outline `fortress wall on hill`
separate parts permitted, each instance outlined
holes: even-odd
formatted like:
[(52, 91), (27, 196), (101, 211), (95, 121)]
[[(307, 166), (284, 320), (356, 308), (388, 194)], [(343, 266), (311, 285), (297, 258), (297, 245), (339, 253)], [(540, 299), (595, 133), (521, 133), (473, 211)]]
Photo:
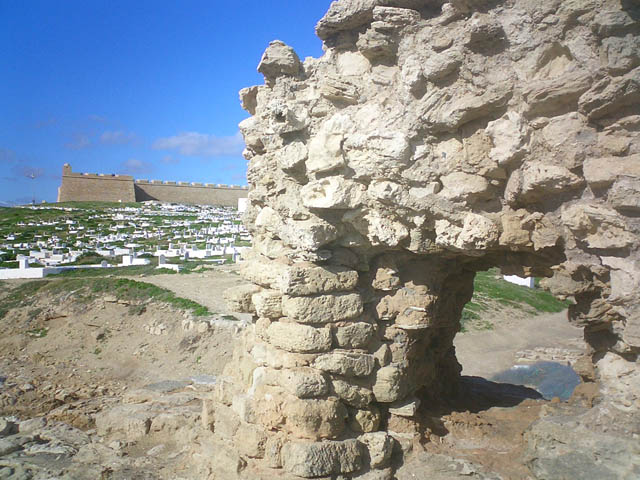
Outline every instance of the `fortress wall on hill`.
[(135, 195), (133, 177), (125, 175), (116, 175), (112, 176), (75, 173), (70, 173), (63, 172), (62, 183), (58, 193), (58, 202), (79, 201), (132, 202), (136, 201)]
[(153, 200), (166, 202), (209, 205), (232, 206), (236, 207), (239, 199), (247, 196), (247, 188), (234, 186), (179, 182), (168, 182), (140, 180), (134, 180), (132, 176), (126, 175), (102, 175), (71, 172), (71, 165), (65, 164), (63, 168), (62, 182), (58, 192), (58, 202), (77, 201), (134, 202)]
[(194, 184), (162, 183), (135, 181), (135, 187), (136, 201), (157, 200), (169, 202), (211, 205), (232, 206), (236, 207), (239, 199), (247, 196), (247, 189), (239, 187), (231, 187), (223, 186), (219, 187)]

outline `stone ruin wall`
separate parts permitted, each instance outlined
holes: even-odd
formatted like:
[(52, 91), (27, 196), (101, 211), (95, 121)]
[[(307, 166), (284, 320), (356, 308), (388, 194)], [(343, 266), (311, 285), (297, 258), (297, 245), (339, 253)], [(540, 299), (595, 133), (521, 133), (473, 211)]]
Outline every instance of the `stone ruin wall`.
[(66, 165), (63, 168), (62, 182), (58, 190), (57, 202), (82, 201), (126, 202), (136, 202), (135, 195), (133, 177), (126, 175), (103, 175), (76, 173), (72, 172), (70, 166)]
[(506, 274), (545, 277), (544, 284), (555, 295), (572, 299), (568, 320), (582, 328), (590, 350), (583, 376), (597, 379), (611, 412), (635, 412), (639, 409), (640, 297), (640, 36), (640, 9), (628, 0), (505, 0), (341, 0), (333, 2), (315, 30), (326, 46), (324, 56), (300, 61), (292, 48), (277, 40), (270, 44), (258, 65), (266, 84), (241, 90), (241, 102), (251, 117), (239, 124), (247, 145), (250, 208), (245, 221), (254, 236), (253, 252), (242, 273), (253, 286), (228, 293), (235, 308), (254, 314), (254, 323), (204, 415), (239, 472), (247, 463), (294, 478), (369, 472), (367, 478), (391, 478), (389, 459), (394, 443), (419, 408), (455, 392), (460, 371), (453, 345), (463, 307), (472, 296), (474, 273), (497, 266)]
[(247, 187), (180, 182), (169, 182), (141, 180), (134, 180), (132, 176), (126, 175), (101, 175), (73, 172), (68, 164), (63, 167), (62, 183), (58, 191), (58, 202), (76, 201), (139, 202), (151, 200), (166, 202), (205, 205), (229, 206), (237, 207), (239, 198), (247, 198)]
[(240, 187), (213, 186), (200, 184), (183, 184), (172, 182), (148, 182), (136, 179), (135, 183), (136, 201), (157, 200), (168, 202), (207, 205), (211, 205), (230, 206), (237, 207), (239, 198), (246, 198), (248, 193), (246, 188)]

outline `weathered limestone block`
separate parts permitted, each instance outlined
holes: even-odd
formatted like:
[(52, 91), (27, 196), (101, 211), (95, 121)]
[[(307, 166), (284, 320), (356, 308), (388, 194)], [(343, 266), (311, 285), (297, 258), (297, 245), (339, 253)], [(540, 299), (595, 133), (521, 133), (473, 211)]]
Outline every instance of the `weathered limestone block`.
[(520, 159), (530, 151), (528, 144), (529, 134), (524, 118), (517, 112), (510, 111), (499, 119), (488, 123), (486, 131), (491, 138), (493, 143), (493, 147), (488, 155), (501, 166), (508, 165)]
[(287, 269), (282, 275), (279, 286), (280, 290), (287, 295), (304, 296), (334, 292), (353, 290), (357, 284), (358, 280), (358, 272), (345, 267), (335, 265), (319, 266), (312, 264), (296, 264)]
[(288, 432), (299, 438), (317, 439), (335, 438), (343, 431), (348, 413), (344, 405), (338, 400), (331, 398), (325, 400), (317, 399), (300, 399), (296, 397), (290, 396), (283, 399), (282, 413), (286, 423), (285, 427)]
[(254, 383), (249, 390), (247, 394), (239, 394), (233, 397), (231, 408), (238, 417), (241, 422), (254, 424), (257, 422), (255, 410), (253, 402), (253, 389), (255, 385), (261, 383), (259, 378), (260, 374), (259, 368), (254, 371)]
[(635, 27), (637, 24), (629, 12), (612, 9), (606, 9), (597, 13), (593, 20), (593, 29), (601, 36), (619, 35), (624, 34)]
[(403, 193), (403, 187), (397, 183), (385, 180), (373, 180), (370, 184), (367, 190), (368, 195), (373, 198), (382, 202), (388, 202), (393, 203), (397, 202)]
[(391, 247), (397, 246), (402, 241), (409, 236), (409, 229), (402, 223), (392, 219), (387, 215), (377, 210), (369, 210), (367, 214), (363, 216), (361, 211), (347, 212), (343, 217), (344, 221), (351, 224), (361, 233), (366, 236), (372, 246), (385, 245)]
[(375, 383), (373, 385), (373, 392), (377, 401), (384, 403), (391, 403), (404, 398), (407, 392), (406, 370), (404, 366), (396, 363), (379, 369), (376, 373)]
[(334, 350), (330, 353), (319, 356), (313, 363), (314, 368), (335, 374), (350, 377), (363, 377), (371, 374), (375, 366), (375, 361), (373, 355), (368, 354)]
[(241, 472), (246, 468), (247, 464), (246, 460), (240, 456), (236, 449), (232, 444), (221, 441), (213, 443), (212, 451), (215, 451), (215, 468), (216, 474), (222, 478), (238, 478)]
[[(379, 177), (385, 177), (406, 166), (409, 162), (411, 150), (407, 136), (402, 132), (376, 131), (371, 133), (355, 133), (346, 137), (342, 147), (347, 166), (355, 172), (354, 178), (358, 180)], [(371, 109), (362, 116), (371, 117), (371, 121), (375, 121), (375, 116), (384, 113), (376, 109)]]
[[(609, 301), (617, 303), (626, 302), (632, 302), (636, 288), (640, 283), (640, 264), (636, 261), (632, 260), (628, 258), (611, 256), (602, 256), (602, 264), (610, 268), (611, 290)], [(636, 322), (634, 316), (630, 315), (627, 319), (627, 324), (625, 328)]]
[(463, 56), (460, 51), (451, 49), (441, 53), (428, 57), (422, 66), (422, 73), (425, 79), (434, 83), (443, 79), (458, 70), (463, 60)]
[(255, 307), (255, 314), (261, 317), (276, 319), (282, 316), (282, 294), (275, 290), (264, 290), (252, 295), (252, 302)]
[(229, 440), (231, 440), (237, 432), (240, 425), (240, 420), (235, 413), (232, 408), (226, 406), (218, 405), (216, 409), (214, 425), (214, 432), (218, 438)]
[(310, 353), (330, 351), (332, 342), (331, 330), (327, 328), (316, 328), (311, 326), (278, 321), (270, 324), (266, 331), (270, 343), (279, 348), (294, 353)]
[(142, 404), (138, 405), (122, 405), (108, 410), (104, 413), (96, 417), (96, 428), (100, 436), (105, 436), (116, 434), (128, 441), (136, 441), (148, 434), (150, 430), (153, 414), (148, 411), (147, 405)]
[(482, 176), (470, 174), (462, 172), (454, 172), (440, 178), (444, 188), (437, 194), (452, 201), (462, 201), (473, 202), (471, 201), (490, 198), (491, 192), (489, 182)]
[(371, 341), (377, 329), (372, 324), (363, 322), (357, 322), (346, 326), (336, 328), (334, 331), (335, 340), (338, 347), (347, 349), (352, 348), (365, 348)]
[(546, 79), (535, 82), (528, 86), (525, 92), (525, 97), (529, 107), (526, 115), (531, 118), (537, 116), (550, 116), (563, 113), (568, 109), (575, 109), (574, 105), (577, 104), (579, 97), (590, 88), (592, 84), (592, 78), (588, 73), (580, 71), (569, 72), (558, 78), (552, 79)]
[(321, 95), (329, 100), (334, 101), (343, 102), (346, 104), (358, 104), (359, 94), (357, 86), (353, 83), (331, 76), (330, 76), (325, 79), (325, 83), (321, 86)]
[(556, 164), (571, 170), (578, 168), (595, 149), (597, 141), (597, 131), (592, 126), (588, 125), (585, 118), (576, 112), (572, 112), (567, 114), (551, 118), (548, 124), (541, 129), (538, 140), (544, 143), (537, 148), (544, 146), (547, 151), (545, 162)]
[(281, 386), (290, 393), (302, 399), (321, 397), (327, 394), (329, 390), (329, 385), (325, 377), (319, 372), (312, 368), (297, 368), (293, 369), (285, 369), (279, 372), (277, 377)]
[(332, 295), (320, 295), (301, 297), (284, 296), (282, 308), (284, 315), (295, 320), (296, 322), (306, 324), (324, 324), (337, 322), (354, 318), (362, 314), (363, 308), (362, 300), (359, 294), (353, 293), (337, 293)]
[(588, 91), (580, 97), (579, 106), (581, 112), (587, 115), (590, 120), (595, 121), (613, 114), (620, 109), (627, 109), (632, 108), (640, 103), (640, 68), (636, 68), (622, 77), (617, 77), (613, 79), (605, 78), (598, 82)]
[(309, 251), (315, 251), (336, 239), (338, 236), (336, 228), (327, 222), (318, 218), (310, 218), (306, 220), (289, 220), (280, 230), (279, 237), (289, 246)]
[(282, 464), (281, 451), (286, 439), (284, 434), (280, 433), (275, 435), (269, 435), (265, 444), (265, 452), (264, 457), (267, 463), (270, 468), (282, 468)]
[(258, 286), (251, 284), (247, 284), (225, 290), (223, 295), (228, 308), (232, 311), (243, 313), (255, 313), (255, 307), (252, 300), (252, 296), (261, 290)]
[(459, 128), (465, 124), (477, 119), (486, 117), (491, 115), (506, 105), (511, 95), (511, 85), (503, 85), (505, 84), (489, 88), (483, 95), (467, 95), (460, 97), (455, 97), (441, 108), (428, 112), (425, 118), (425, 126), (434, 132), (452, 132)]
[(391, 455), (393, 450), (394, 442), (393, 438), (385, 432), (374, 432), (370, 433), (366, 433), (358, 437), (358, 440), (366, 446), (369, 456), (369, 460), (371, 468), (378, 469), (386, 467), (391, 459)]
[(326, 177), (319, 180), (313, 181), (302, 187), (300, 192), (304, 206), (313, 209), (345, 209), (354, 208), (361, 204), (365, 190), (363, 186), (354, 182), (337, 177)]
[(387, 258), (379, 260), (372, 283), (372, 287), (377, 290), (388, 291), (393, 290), (401, 286), (401, 281), (398, 275), (398, 269), (392, 259)]
[(389, 6), (380, 5), (373, 8), (372, 16), (374, 21), (384, 21), (397, 27), (401, 27), (413, 24), (417, 22), (421, 19), (419, 12), (413, 9), (408, 5), (401, 2), (397, 2), (397, 5)]
[(245, 423), (241, 423), (237, 430), (233, 439), (235, 445), (241, 455), (251, 458), (263, 458), (265, 454), (265, 448), (267, 441), (267, 436), (263, 427)]
[(574, 174), (564, 167), (537, 163), (531, 163), (526, 165), (519, 171), (514, 172), (509, 179), (505, 192), (505, 197), (509, 203), (531, 203), (540, 201), (556, 194), (575, 190), (583, 186), (584, 182), (581, 178)]
[(257, 70), (264, 75), (266, 80), (273, 81), (278, 77), (283, 75), (290, 76), (296, 76), (300, 73), (302, 66), (300, 61), (294, 50), (283, 42), (276, 40), (270, 43), (268, 48), (264, 52)]
[(216, 378), (216, 383), (214, 388), (212, 397), (215, 402), (230, 406), (232, 403), (233, 397), (241, 393), (241, 386), (231, 378), (221, 375)]
[(297, 141), (285, 146), (279, 153), (277, 157), (278, 165), (279, 168), (288, 173), (294, 172), (304, 166), (304, 163), (308, 156), (307, 146), (301, 142)]
[(395, 415), (406, 417), (413, 417), (416, 413), (419, 406), (421, 402), (419, 398), (411, 397), (413, 398), (404, 399), (400, 401), (396, 402), (390, 405), (389, 409), (389, 413)]
[(252, 86), (240, 90), (239, 95), (241, 103), (242, 108), (252, 115), (255, 115), (257, 106), (257, 95), (259, 86)]
[[(277, 289), (281, 277), (288, 265), (275, 261), (271, 261), (267, 258), (260, 255), (249, 256), (248, 261), (243, 264), (240, 270), (242, 277), (253, 283), (264, 287)], [(234, 291), (239, 289), (230, 289), (228, 294), (235, 295)], [(252, 295), (261, 289), (253, 287)]]
[(612, 74), (624, 74), (640, 64), (640, 37), (628, 34), (623, 37), (609, 37), (604, 39), (602, 43), (603, 54), (607, 60), (607, 67)]
[(361, 432), (365, 433), (377, 431), (380, 425), (382, 417), (379, 409), (373, 405), (368, 408), (363, 408), (352, 410), (349, 421), (349, 427), (355, 432)]
[(528, 212), (522, 209), (521, 210), (515, 211), (508, 210), (503, 213), (501, 218), (502, 226), (502, 232), (499, 239), (499, 244), (512, 247), (523, 247), (531, 245), (531, 233), (529, 229), (523, 227), (522, 223)]
[(383, 21), (373, 21), (370, 28), (360, 35), (356, 44), (360, 53), (372, 62), (381, 61), (388, 61), (394, 59), (397, 51), (397, 39), (394, 34), (395, 26)]
[(401, 74), (402, 74), (403, 83), (409, 92), (411, 92), (414, 96), (419, 97), (425, 88), (425, 78), (423, 72), (423, 61), (419, 55), (411, 55), (403, 61)]
[(610, 186), (618, 177), (625, 176), (636, 178), (640, 178), (640, 154), (621, 157), (589, 158), (585, 160), (583, 168), (585, 179), (592, 188), (604, 188)]
[(312, 443), (306, 442), (289, 442), (282, 447), (283, 470), (305, 478), (309, 478), (355, 472), (361, 469), (363, 464), (363, 453), (362, 446), (355, 438), (343, 441), (329, 441)]
[(339, 112), (334, 115), (324, 122), (314, 137), (309, 141), (308, 148), (308, 158), (306, 162), (306, 168), (309, 173), (319, 173), (328, 172), (339, 168), (344, 167), (345, 163), (342, 146), (345, 136), (353, 129), (353, 120), (343, 112)]
[(264, 342), (258, 342), (250, 349), (250, 356), (255, 364), (277, 369), (288, 368), (293, 368), (309, 366), (318, 355), (317, 353), (292, 353), (276, 347)]
[(583, 240), (588, 248), (599, 249), (609, 249), (624, 248), (638, 241), (630, 231), (625, 219), (614, 210), (600, 205), (580, 204), (575, 204), (562, 210), (562, 221), (579, 239)]
[(354, 407), (365, 408), (374, 401), (374, 397), (373, 392), (369, 389), (339, 378), (333, 378), (331, 382), (333, 388), (333, 392), (346, 404)]
[(499, 237), (499, 230), (496, 224), (484, 216), (473, 213), (470, 213), (465, 216), (462, 228), (450, 223), (446, 220), (437, 220), (435, 225), (436, 235), (436, 244), (452, 250), (464, 250), (470, 253), (480, 250), (485, 250), (497, 244)]
[(615, 181), (608, 193), (608, 201), (616, 210), (627, 212), (636, 212), (640, 211), (640, 178), (622, 177)]

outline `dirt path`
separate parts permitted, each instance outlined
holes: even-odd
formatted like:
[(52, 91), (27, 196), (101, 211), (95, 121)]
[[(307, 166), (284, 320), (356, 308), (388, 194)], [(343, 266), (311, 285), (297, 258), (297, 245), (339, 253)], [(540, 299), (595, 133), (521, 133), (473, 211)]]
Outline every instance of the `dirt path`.
[(494, 328), (490, 330), (460, 333), (455, 337), (456, 354), (463, 367), (463, 375), (481, 376), (487, 378), (500, 371), (510, 368), (517, 361), (517, 352), (525, 350), (531, 350), (537, 347), (566, 349), (571, 351), (584, 349), (584, 343), (582, 339), (582, 329), (570, 325), (567, 319), (567, 311), (558, 313), (544, 314), (527, 318), (504, 318), (493, 321)]
[(252, 316), (229, 311), (222, 295), (226, 289), (236, 287), (247, 282), (237, 273), (237, 266), (233, 265), (212, 268), (211, 270), (205, 270), (201, 273), (193, 273), (185, 275), (175, 274), (168, 274), (143, 277), (131, 277), (132, 279), (149, 283), (171, 290), (178, 296), (192, 300), (207, 307), (213, 313), (233, 315), (239, 319), (250, 320)]

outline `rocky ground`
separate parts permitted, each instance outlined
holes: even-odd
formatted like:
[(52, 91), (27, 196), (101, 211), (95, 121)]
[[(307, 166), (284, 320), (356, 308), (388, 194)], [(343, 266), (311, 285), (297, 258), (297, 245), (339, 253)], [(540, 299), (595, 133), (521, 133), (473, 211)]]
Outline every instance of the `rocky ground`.
[[(0, 323), (0, 360), (2, 380), (0, 399), (0, 479), (96, 478), (113, 479), (223, 478), (210, 469), (207, 452), (217, 447), (207, 435), (211, 420), (202, 408), (202, 399), (211, 396), (215, 377), (220, 378), (224, 365), (231, 359), (234, 340), (248, 318), (226, 310), (221, 292), (242, 282), (232, 266), (188, 275), (162, 275), (136, 279), (173, 289), (178, 295), (196, 300), (215, 314), (204, 319), (160, 303), (150, 303), (133, 315), (130, 303), (108, 296), (81, 302), (71, 291), (54, 297), (35, 295), (28, 308), (12, 309)], [(397, 478), (477, 478), (527, 478), (531, 474), (524, 462), (526, 448), (524, 433), (537, 418), (567, 404), (541, 401), (532, 390), (519, 386), (508, 389), (482, 379), (529, 355), (533, 359), (567, 359), (582, 348), (577, 332), (559, 314), (526, 318), (493, 312), (493, 330), (474, 330), (459, 335), (456, 346), (465, 374), (463, 402), (422, 413), (425, 429), (418, 435), (396, 424), (402, 450), (411, 453), (397, 471)], [(245, 466), (235, 451), (226, 456), (231, 471)], [(590, 394), (583, 392), (579, 404)]]

